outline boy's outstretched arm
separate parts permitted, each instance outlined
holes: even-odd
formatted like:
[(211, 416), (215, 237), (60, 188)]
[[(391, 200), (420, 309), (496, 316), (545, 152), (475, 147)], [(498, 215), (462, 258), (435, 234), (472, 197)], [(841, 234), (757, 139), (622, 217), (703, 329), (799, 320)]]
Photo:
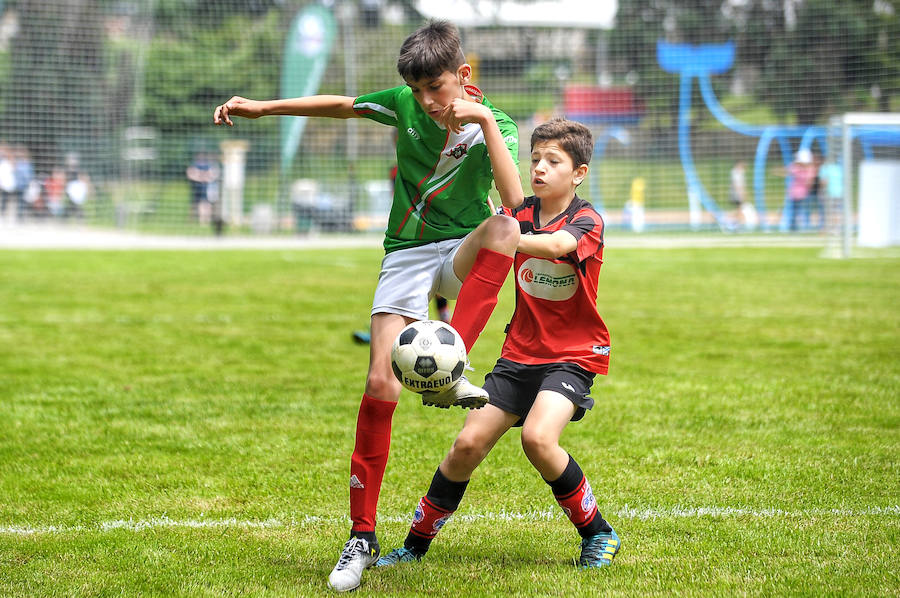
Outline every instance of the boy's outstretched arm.
[(485, 105), (469, 100), (456, 98), (445, 108), (441, 121), (452, 130), (458, 132), (463, 124), (473, 122), (481, 125), (493, 171), (494, 182), (504, 207), (515, 208), (523, 202), (524, 194), (518, 169), (503, 139), (502, 134), (491, 110)]
[(568, 254), (576, 250), (578, 245), (576, 238), (570, 232), (563, 230), (559, 230), (550, 234), (532, 235), (521, 235), (517, 249), (517, 251), (537, 257), (556, 259)]
[(358, 116), (353, 109), (354, 97), (327, 95), (317, 95), (304, 97), (261, 101), (235, 96), (223, 104), (216, 107), (214, 111), (214, 121), (215, 125), (226, 124), (233, 127), (231, 117), (236, 116), (252, 119), (270, 115), (284, 115), (341, 118), (353, 118)]

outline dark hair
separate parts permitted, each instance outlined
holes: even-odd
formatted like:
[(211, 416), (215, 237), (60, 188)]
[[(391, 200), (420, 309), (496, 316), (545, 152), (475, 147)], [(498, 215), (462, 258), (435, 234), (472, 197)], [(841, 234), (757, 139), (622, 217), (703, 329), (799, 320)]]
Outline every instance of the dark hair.
[(410, 35), (402, 44), (397, 63), (398, 72), (406, 81), (416, 81), (425, 78), (437, 78), (445, 71), (455, 72), (458, 67), (466, 62), (462, 51), (459, 32), (453, 24), (444, 20), (430, 21)]
[(589, 129), (580, 123), (563, 118), (555, 118), (536, 127), (531, 135), (531, 150), (537, 143), (554, 140), (558, 141), (563, 150), (572, 158), (575, 167), (585, 164), (589, 164), (593, 150), (593, 138)]

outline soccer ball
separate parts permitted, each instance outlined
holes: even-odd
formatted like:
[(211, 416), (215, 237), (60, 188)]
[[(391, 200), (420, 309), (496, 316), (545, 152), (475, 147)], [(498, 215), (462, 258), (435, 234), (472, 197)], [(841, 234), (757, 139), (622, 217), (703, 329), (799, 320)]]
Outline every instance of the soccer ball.
[(444, 322), (429, 320), (412, 322), (400, 332), (393, 344), (391, 354), (391, 363), (394, 374), (405, 388), (414, 392), (432, 391), (439, 392), (456, 382), (463, 373), (467, 360), (464, 342), (456, 330)]

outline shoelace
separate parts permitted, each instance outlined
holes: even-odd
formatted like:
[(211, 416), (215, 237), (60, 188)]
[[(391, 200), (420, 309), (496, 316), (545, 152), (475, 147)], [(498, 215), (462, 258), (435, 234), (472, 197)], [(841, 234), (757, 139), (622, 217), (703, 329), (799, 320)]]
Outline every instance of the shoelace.
[(369, 549), (366, 541), (360, 538), (354, 537), (349, 540), (345, 545), (342, 553), (336, 566), (336, 570), (342, 570), (346, 568), (354, 557), (361, 553), (364, 553)]

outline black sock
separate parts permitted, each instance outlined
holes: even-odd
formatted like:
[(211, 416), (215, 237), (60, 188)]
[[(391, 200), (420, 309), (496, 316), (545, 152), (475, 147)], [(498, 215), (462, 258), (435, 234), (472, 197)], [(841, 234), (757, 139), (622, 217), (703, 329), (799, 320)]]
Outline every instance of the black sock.
[(378, 543), (375, 531), (369, 532), (364, 532), (351, 530), (350, 534), (350, 538), (356, 537), (362, 539), (366, 540), (371, 547), (378, 546)]
[(544, 480), (550, 487), (555, 496), (567, 495), (575, 490), (584, 476), (583, 471), (571, 455), (569, 455), (568, 463), (560, 477), (552, 481), (545, 479)]

